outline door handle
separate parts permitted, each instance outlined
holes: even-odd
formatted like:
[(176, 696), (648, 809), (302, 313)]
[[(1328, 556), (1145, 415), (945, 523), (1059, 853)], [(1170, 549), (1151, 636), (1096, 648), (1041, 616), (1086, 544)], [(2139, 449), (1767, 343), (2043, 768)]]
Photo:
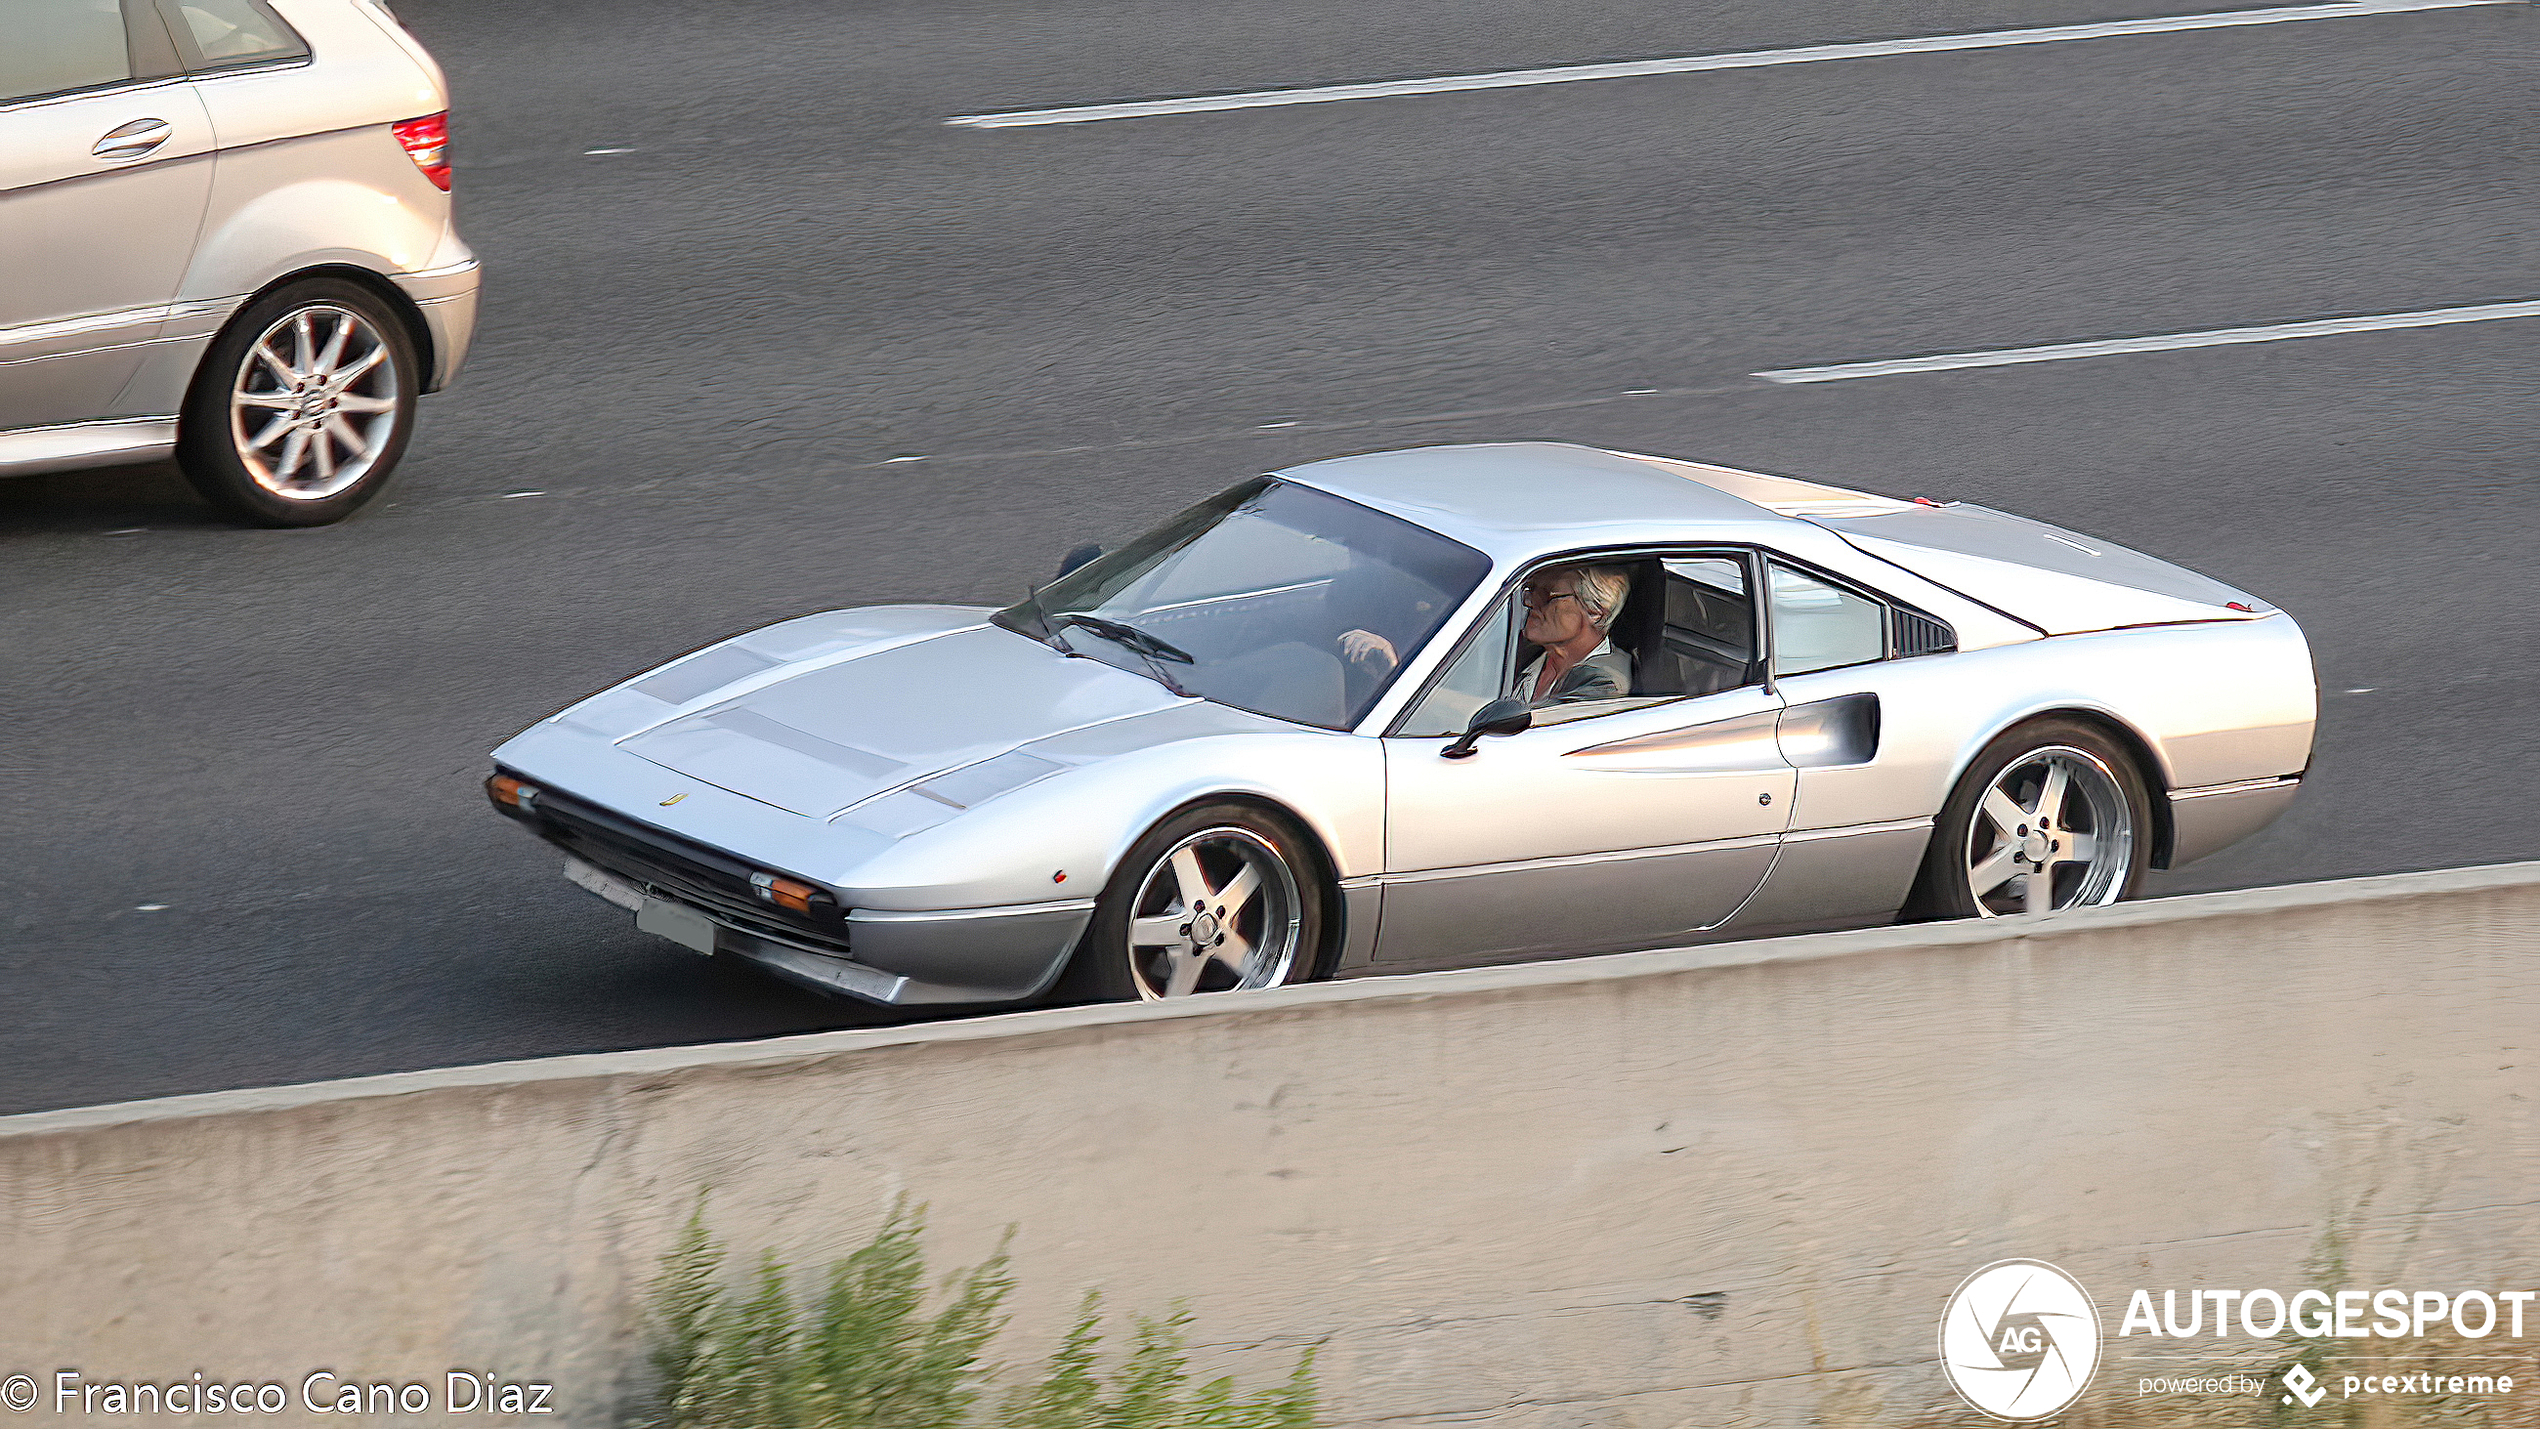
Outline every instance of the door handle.
[(92, 154), (101, 159), (116, 161), (141, 158), (153, 152), (173, 137), (173, 127), (166, 121), (154, 118), (143, 118), (121, 125), (105, 134), (92, 149)]

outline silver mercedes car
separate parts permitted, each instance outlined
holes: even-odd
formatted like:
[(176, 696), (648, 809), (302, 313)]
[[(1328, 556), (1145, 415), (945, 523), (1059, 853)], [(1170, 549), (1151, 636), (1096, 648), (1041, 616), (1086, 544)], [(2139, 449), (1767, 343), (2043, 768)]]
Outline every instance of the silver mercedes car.
[(176, 457), (190, 482), (225, 514), (261, 525), (300, 526), (336, 521), (378, 493), (408, 444), (417, 394), (445, 386), (460, 368), (473, 332), (479, 265), (451, 223), (447, 88), (436, 63), (377, 0), (7, 0), (0, 4), (0, 478)]
[(827, 991), (890, 1004), (1161, 998), (1355, 974), (1657, 947), (1918, 918), (2025, 916), (2111, 902), (2270, 823), (2307, 771), (2317, 703), (2309, 648), (2293, 619), (2247, 593), (2111, 543), (1969, 504), (1877, 496), (1776, 476), (1569, 445), (1523, 443), (1422, 449), (1326, 460), (1239, 483), (1112, 551), (1077, 553), (1057, 578), (1008, 607), (882, 606), (806, 616), (708, 647), (572, 706), (498, 748), (492, 803), (565, 852), (565, 874), (665, 938)]

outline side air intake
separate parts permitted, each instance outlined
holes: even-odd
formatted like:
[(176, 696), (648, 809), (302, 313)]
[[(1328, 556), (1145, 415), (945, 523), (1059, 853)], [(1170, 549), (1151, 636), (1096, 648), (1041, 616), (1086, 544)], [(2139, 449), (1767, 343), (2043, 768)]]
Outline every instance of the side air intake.
[(1912, 610), (1897, 608), (1893, 610), (1895, 652), (1898, 658), (1950, 652), (1958, 648), (1954, 630), (1945, 622)]

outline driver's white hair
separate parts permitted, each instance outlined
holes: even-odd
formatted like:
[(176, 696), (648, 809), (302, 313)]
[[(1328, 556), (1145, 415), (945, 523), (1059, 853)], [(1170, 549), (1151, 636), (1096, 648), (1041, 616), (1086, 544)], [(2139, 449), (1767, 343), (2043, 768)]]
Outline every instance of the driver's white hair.
[(1618, 565), (1582, 565), (1569, 568), (1576, 578), (1578, 599), (1589, 620), (1600, 631), (1607, 630), (1618, 615), (1629, 590), (1630, 576), (1628, 568)]

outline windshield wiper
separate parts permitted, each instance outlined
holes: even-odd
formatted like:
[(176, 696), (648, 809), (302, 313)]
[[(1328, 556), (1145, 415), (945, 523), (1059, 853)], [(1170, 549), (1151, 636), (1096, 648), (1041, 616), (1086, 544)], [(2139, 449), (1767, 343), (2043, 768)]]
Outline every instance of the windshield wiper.
[(1061, 625), (1081, 625), (1116, 642), (1150, 655), (1183, 664), (1195, 664), (1195, 657), (1179, 647), (1134, 626), (1105, 618), (1077, 612), (1065, 612), (1054, 617), (1054, 623)]
[(1054, 639), (1064, 653), (1075, 655), (1058, 632), (1065, 627), (1080, 626), (1111, 640), (1138, 655), (1153, 677), (1176, 696), (1187, 698), (1197, 697), (1171, 676), (1162, 663), (1168, 659), (1185, 664), (1194, 663), (1194, 658), (1180, 648), (1125, 623), (1075, 612), (1064, 612), (1048, 619)]

